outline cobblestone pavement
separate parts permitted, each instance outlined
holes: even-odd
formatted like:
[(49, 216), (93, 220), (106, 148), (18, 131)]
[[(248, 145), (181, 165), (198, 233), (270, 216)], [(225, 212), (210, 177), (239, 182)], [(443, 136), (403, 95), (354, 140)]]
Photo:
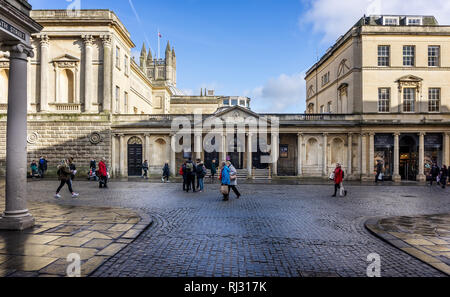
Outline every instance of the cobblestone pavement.
[[(22, 231), (0, 231), (0, 277), (8, 276), (17, 277), (42, 276), (66, 276), (69, 263), (67, 259), (70, 254), (76, 254), (80, 256), (80, 274), (87, 277), (104, 262), (134, 240), (151, 223), (151, 219), (145, 214), (138, 215), (135, 211), (120, 208), (81, 206), (77, 207), (30, 201), (28, 207), (36, 221), (35, 227)], [(0, 182), (0, 204), (4, 205), (4, 183)]]
[[(382, 217), (409, 216), (450, 212), (450, 189), (431, 188), (424, 186), (348, 186), (349, 195), (344, 198), (331, 198), (333, 185), (279, 185), (249, 184), (238, 186), (243, 194), (240, 200), (221, 201), (217, 185), (207, 185), (204, 193), (182, 193), (180, 184), (162, 184), (134, 182), (125, 183), (111, 182), (109, 190), (103, 191), (93, 183), (75, 181), (74, 187), (82, 194), (76, 202), (67, 197), (56, 203), (75, 205), (118, 206), (138, 209), (150, 215), (155, 223), (132, 243), (102, 265), (93, 276), (230, 276), (234, 277), (249, 276), (349, 276), (364, 277), (368, 266), (367, 257), (370, 253), (380, 253), (382, 276), (446, 276), (439, 271), (372, 235), (365, 229), (364, 224), (369, 218)], [(56, 181), (29, 182), (30, 199), (37, 201), (51, 201)]]
[(371, 219), (366, 223), (366, 227), (378, 236), (382, 238), (398, 248), (429, 264), (450, 276), (450, 213), (437, 215), (427, 215), (408, 217), (399, 217), (380, 219)]

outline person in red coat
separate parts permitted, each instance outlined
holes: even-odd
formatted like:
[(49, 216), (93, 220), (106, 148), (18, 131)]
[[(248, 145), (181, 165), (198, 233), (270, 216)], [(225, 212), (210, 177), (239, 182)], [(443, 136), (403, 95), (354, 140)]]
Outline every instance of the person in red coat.
[[(338, 163), (337, 164), (334, 173), (334, 180), (335, 188), (334, 195), (331, 197), (336, 197), (337, 193), (337, 190), (341, 188), (343, 185), (344, 176), (344, 172), (342, 169), (341, 165)], [(345, 191), (345, 196), (347, 193), (347, 191)]]
[(103, 188), (101, 187), (107, 188), (107, 181), (108, 179), (107, 174), (107, 170), (105, 162), (106, 162), (105, 158), (102, 158), (98, 165), (99, 167), (97, 174), (98, 173), (100, 179), (99, 182), (99, 188)]

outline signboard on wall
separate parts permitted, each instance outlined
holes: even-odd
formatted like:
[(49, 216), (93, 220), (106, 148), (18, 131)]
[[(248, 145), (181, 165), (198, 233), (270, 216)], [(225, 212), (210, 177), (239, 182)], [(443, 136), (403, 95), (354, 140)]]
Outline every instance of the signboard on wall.
[(0, 28), (23, 40), (27, 39), (25, 33), (21, 31), (12, 25), (2, 19), (0, 19)]
[(394, 146), (394, 138), (392, 134), (376, 134), (374, 140), (376, 148), (377, 147), (384, 147), (388, 148)]

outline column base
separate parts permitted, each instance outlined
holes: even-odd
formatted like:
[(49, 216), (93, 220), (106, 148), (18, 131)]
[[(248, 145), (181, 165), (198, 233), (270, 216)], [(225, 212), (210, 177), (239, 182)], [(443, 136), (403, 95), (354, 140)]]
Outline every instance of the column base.
[(22, 231), (32, 227), (35, 225), (35, 221), (34, 217), (30, 214), (27, 214), (29, 215), (18, 217), (10, 217), (3, 215), (0, 219), (0, 230)]
[(396, 182), (401, 182), (401, 176), (399, 175), (394, 175), (393, 177), (393, 181)]
[(417, 177), (417, 181), (421, 182), (425, 182), (426, 180), (426, 176), (423, 174), (419, 174)]

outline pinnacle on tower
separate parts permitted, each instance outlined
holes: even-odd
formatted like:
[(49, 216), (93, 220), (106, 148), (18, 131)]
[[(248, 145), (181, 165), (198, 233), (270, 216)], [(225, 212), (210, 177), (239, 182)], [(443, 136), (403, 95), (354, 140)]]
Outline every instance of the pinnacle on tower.
[(172, 56), (175, 57), (176, 57), (174, 47), (172, 47)]
[(145, 58), (147, 52), (146, 49), (145, 44), (144, 42), (141, 50), (141, 57), (144, 57)]
[(147, 59), (147, 63), (151, 63), (153, 62), (152, 51), (151, 53), (151, 49), (150, 47), (148, 52)]
[(145, 66), (146, 52), (146, 50), (145, 43), (143, 43), (142, 50), (141, 49), (140, 63), (140, 67), (142, 70)]
[(165, 49), (166, 53), (167, 53), (171, 51), (170, 44), (169, 40), (167, 43), (166, 50)]

